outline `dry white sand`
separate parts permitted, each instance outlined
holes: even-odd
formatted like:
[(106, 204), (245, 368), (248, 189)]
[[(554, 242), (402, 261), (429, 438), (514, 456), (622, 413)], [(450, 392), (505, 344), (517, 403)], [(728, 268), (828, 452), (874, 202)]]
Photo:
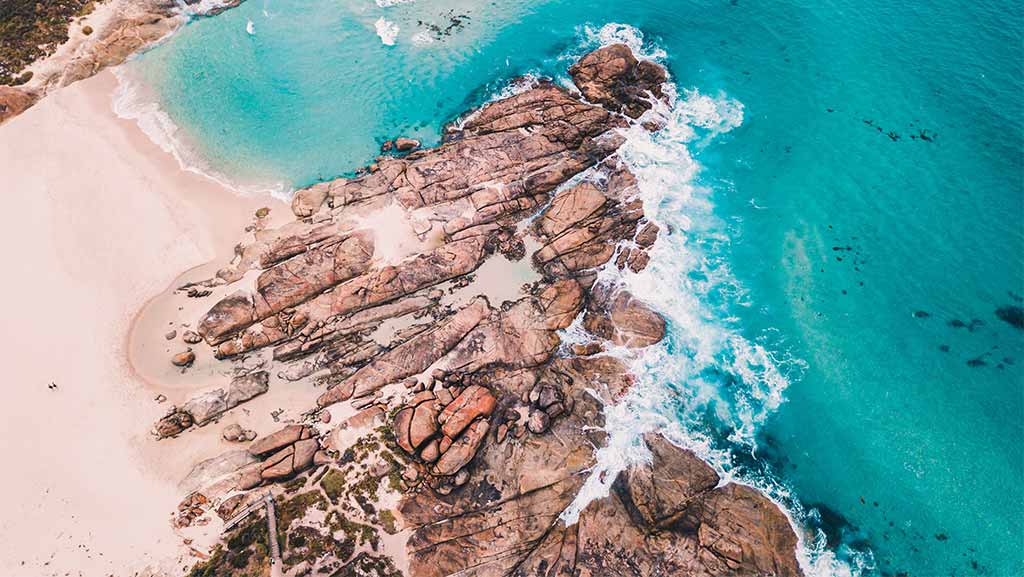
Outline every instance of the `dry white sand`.
[(0, 231), (0, 243), (5, 249), (0, 297), (5, 309), (0, 329), (4, 400), (0, 422), (0, 449), (5, 463), (0, 478), (0, 575), (27, 577), (38, 575), (134, 575), (146, 566), (158, 565), (178, 576), (189, 559), (175, 559), (185, 548), (168, 521), (181, 496), (176, 486), (182, 471), (169, 469), (160, 453), (171, 448), (153, 441), (147, 431), (164, 410), (125, 362), (129, 322), (148, 299), (164, 290), (179, 273), (229, 252), (257, 206), (272, 205), (275, 211), (288, 210), (268, 199), (243, 199), (206, 178), (180, 170), (175, 160), (147, 139), (135, 125), (111, 113), (111, 97), (117, 82), (108, 71), (53, 93), (29, 111), (0, 127), (0, 181), (6, 217)]

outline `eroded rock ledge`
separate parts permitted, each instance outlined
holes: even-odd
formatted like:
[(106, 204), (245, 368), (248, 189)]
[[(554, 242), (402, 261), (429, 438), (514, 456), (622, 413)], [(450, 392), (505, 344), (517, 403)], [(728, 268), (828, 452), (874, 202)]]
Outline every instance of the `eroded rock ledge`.
[[(668, 76), (658, 64), (638, 61), (626, 46), (614, 45), (588, 54), (570, 72), (586, 100), (547, 81), (474, 112), (436, 148), (383, 158), (354, 178), (319, 183), (294, 195), (295, 221), (236, 248), (236, 259), (205, 284), (226, 294), (198, 321), (198, 335), (221, 362), (241, 364), (253, 354), (271, 357), (272, 372), (296, 386), (325, 386), (306, 422), (293, 424), (199, 469), (226, 473), (203, 483), (185, 501), (178, 522), (186, 526), (215, 514), (227, 520), (269, 489), (281, 502), (278, 522), (285, 569), (295, 574), (449, 576), (540, 576), (799, 575), (794, 531), (779, 508), (753, 488), (725, 483), (701, 459), (654, 434), (644, 437), (653, 459), (620, 475), (610, 496), (590, 503), (571, 527), (559, 519), (582, 485), (604, 440), (602, 404), (616, 402), (634, 382), (623, 362), (602, 353), (604, 346), (646, 348), (664, 338), (665, 320), (618, 285), (597, 281), (599, 267), (644, 270), (660, 230), (645, 217), (635, 178), (615, 154), (624, 139), (616, 130), (638, 119), (654, 129), (659, 123), (645, 115)], [(155, 427), (159, 435), (184, 435), (268, 388), (263, 376), (243, 376), (225, 388), (173, 409)], [(196, 574), (226, 574), (260, 567), (267, 555), (256, 520), (241, 524)], [(578, 320), (593, 342), (564, 346), (558, 333)], [(498, 283), (524, 282), (514, 299), (499, 298), (490, 270), (498, 270)], [(518, 263), (529, 264), (530, 279), (509, 278)]]

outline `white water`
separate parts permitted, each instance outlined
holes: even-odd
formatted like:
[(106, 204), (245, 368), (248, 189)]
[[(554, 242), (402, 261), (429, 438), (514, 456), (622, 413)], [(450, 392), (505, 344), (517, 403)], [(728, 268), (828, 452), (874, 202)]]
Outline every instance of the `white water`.
[(286, 201), (290, 200), (294, 190), (283, 182), (268, 184), (243, 184), (235, 182), (209, 167), (208, 164), (189, 142), (186, 136), (161, 107), (156, 95), (142, 82), (135, 79), (129, 69), (131, 61), (111, 69), (118, 82), (118, 87), (114, 94), (112, 102), (112, 110), (118, 117), (135, 121), (148, 138), (174, 157), (182, 169), (206, 177), (239, 194), (268, 194)]
[(376, 33), (384, 45), (391, 46), (395, 45), (400, 30), (398, 25), (393, 22), (387, 20), (383, 17), (381, 17), (374, 23)]
[[(620, 403), (604, 407), (609, 444), (597, 451), (597, 462), (573, 503), (562, 513), (562, 520), (572, 524), (591, 501), (607, 496), (617, 475), (628, 467), (648, 462), (650, 456), (641, 439), (645, 432), (659, 431), (675, 444), (691, 450), (714, 467), (725, 481), (751, 485), (768, 495), (788, 516), (799, 539), (798, 559), (806, 576), (853, 576), (861, 572), (840, 562), (825, 546), (824, 534), (809, 543), (801, 527), (805, 514), (795, 498), (780, 480), (735, 465), (733, 454), (714, 442), (702, 419), (708, 409), (729, 429), (728, 441), (745, 451), (756, 452), (755, 436), (762, 423), (784, 403), (790, 375), (803, 371), (801, 361), (780, 355), (744, 337), (727, 311), (728, 306), (750, 306), (744, 291), (731, 274), (719, 250), (730, 241), (713, 212), (712, 191), (698, 184), (701, 167), (691, 154), (742, 124), (744, 105), (721, 94), (712, 97), (690, 89), (677, 94), (674, 86), (668, 85), (668, 104), (657, 106), (642, 119), (659, 117), (666, 127), (653, 134), (635, 122), (623, 132), (627, 139), (618, 154), (636, 177), (646, 216), (662, 229), (647, 268), (639, 274), (616, 269), (614, 259), (600, 271), (599, 282), (619, 284), (660, 312), (669, 323), (666, 340), (637, 354), (620, 348), (607, 352), (627, 362), (639, 381)], [(642, 32), (626, 25), (610, 24), (600, 28), (584, 27), (579, 51), (562, 57), (569, 61), (604, 44), (625, 43), (639, 56), (661, 62), (665, 52), (644, 42)], [(575, 323), (561, 334), (566, 340), (587, 340), (586, 332)], [(731, 387), (720, 386), (723, 374), (735, 381)]]

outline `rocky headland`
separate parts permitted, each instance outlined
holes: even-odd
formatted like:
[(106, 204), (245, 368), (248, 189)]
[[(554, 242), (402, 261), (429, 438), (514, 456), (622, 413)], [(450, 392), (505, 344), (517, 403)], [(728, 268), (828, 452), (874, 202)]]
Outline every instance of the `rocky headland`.
[[(197, 464), (182, 486), (188, 489), (173, 521), (185, 536), (192, 527), (231, 525), (209, 555), (199, 549), (191, 575), (222, 575), (447, 576), (546, 576), (799, 575), (797, 535), (783, 511), (755, 489), (722, 481), (709, 465), (655, 433), (644, 436), (650, 462), (632, 467), (615, 480), (611, 494), (588, 503), (573, 524), (562, 519), (596, 462), (595, 451), (605, 443), (603, 407), (622, 398), (635, 382), (625, 363), (605, 350), (637, 350), (657, 344), (665, 334), (664, 318), (598, 270), (646, 268), (661, 229), (645, 217), (635, 178), (616, 154), (625, 139), (618, 130), (635, 122), (655, 131), (662, 124), (652, 107), (668, 77), (661, 65), (640, 60), (624, 45), (609, 45), (585, 56), (569, 70), (579, 94), (545, 81), (474, 111), (447, 130), (443, 143), (429, 150), (404, 140), (354, 177), (322, 182), (294, 194), (293, 221), (274, 227), (259, 214), (232, 258), (210, 278), (192, 280), (161, 296), (146, 314), (173, 314), (176, 331), (133, 337), (161, 343), (160, 366), (179, 383), (194, 377), (209, 385), (170, 407), (152, 430), (172, 452), (188, 445), (190, 437), (212, 428), (236, 448)], [(308, 398), (306, 408), (251, 430), (238, 424), (242, 410), (273, 394)], [(276, 500), (276, 535), (268, 534), (261, 502), (268, 493)], [(560, 330), (581, 327), (591, 341), (563, 343)], [(270, 567), (275, 541), (282, 561)]]

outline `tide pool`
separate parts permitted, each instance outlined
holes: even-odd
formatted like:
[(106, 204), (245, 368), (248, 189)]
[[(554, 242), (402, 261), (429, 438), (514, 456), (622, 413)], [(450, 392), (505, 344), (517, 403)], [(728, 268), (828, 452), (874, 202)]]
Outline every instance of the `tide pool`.
[(638, 363), (644, 394), (611, 420), (625, 427), (673, 426), (727, 473), (773, 492), (811, 532), (806, 541), (808, 569), (824, 575), (848, 570), (869, 575), (1024, 575), (1024, 332), (995, 314), (1000, 307), (1023, 306), (1024, 284), (1024, 102), (1024, 14), (1010, 2), (863, 2), (495, 1), (408, 2), (247, 0), (241, 7), (191, 24), (127, 66), (122, 78), (139, 92), (121, 103), (127, 111), (151, 96), (159, 106), (164, 136), (175, 139), (183, 160), (242, 187), (288, 189), (343, 175), (373, 160), (383, 140), (405, 134), (436, 144), (445, 123), (499, 93), (520, 75), (564, 76), (571, 59), (602, 42), (627, 39), (668, 66), (678, 93), (669, 129), (655, 136), (631, 135), (625, 154), (643, 183), (646, 207), (676, 231), (663, 237), (650, 274), (626, 280), (658, 305), (670, 322), (667, 342)]

